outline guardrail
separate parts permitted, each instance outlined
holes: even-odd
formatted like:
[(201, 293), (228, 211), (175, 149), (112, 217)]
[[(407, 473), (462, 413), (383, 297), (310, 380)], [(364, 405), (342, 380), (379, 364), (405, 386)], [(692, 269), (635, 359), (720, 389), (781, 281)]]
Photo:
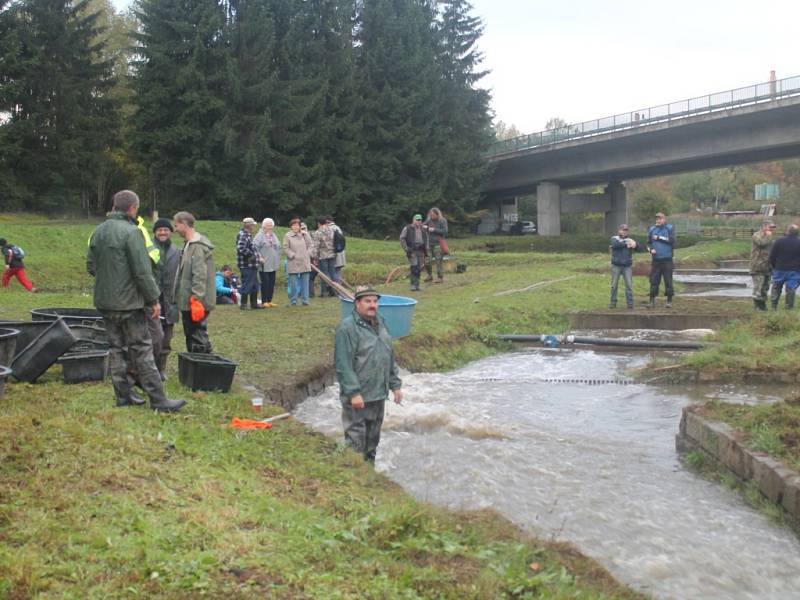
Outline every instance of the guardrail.
[(575, 124), (560, 127), (496, 142), (492, 145), (487, 153), (489, 158), (564, 141), (590, 137), (615, 131), (624, 130), (651, 124), (683, 119), (691, 116), (770, 101), (785, 97), (800, 95), (800, 76), (795, 76), (688, 99)]

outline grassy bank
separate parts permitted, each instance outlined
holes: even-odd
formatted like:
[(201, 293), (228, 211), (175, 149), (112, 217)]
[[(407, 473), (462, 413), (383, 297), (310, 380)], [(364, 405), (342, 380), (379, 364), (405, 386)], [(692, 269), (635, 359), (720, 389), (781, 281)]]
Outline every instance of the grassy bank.
[[(402, 490), (361, 463), (353, 453), (291, 421), (280, 421), (272, 430), (241, 434), (227, 427), (232, 415), (249, 416), (249, 399), (240, 386), (249, 382), (267, 391), (303, 381), (331, 363), (333, 330), (339, 318), (339, 301), (316, 299), (309, 308), (287, 306), (283, 275), (279, 275), (277, 309), (249, 312), (221, 306), (210, 317), (210, 334), (217, 351), (241, 362), (233, 394), (190, 393), (178, 386), (173, 357), (167, 388), (170, 396), (190, 399), (187, 408), (176, 416), (156, 415), (144, 409), (114, 409), (110, 383), (64, 386), (56, 366), (37, 385), (9, 384), (0, 414), (0, 597), (194, 597), (361, 598), (601, 598), (638, 597), (612, 580), (603, 569), (568, 548), (527, 537), (492, 513), (456, 514), (410, 499)], [(420, 294), (412, 334), (397, 344), (401, 364), (413, 370), (444, 370), (506, 348), (494, 339), (496, 333), (562, 332), (567, 328), (566, 311), (603, 308), (608, 302), (607, 254), (517, 251), (491, 254), (474, 248), (476, 239), (454, 240), (450, 248), (467, 267), (465, 275), (448, 274), (444, 284), (427, 286)], [(0, 319), (25, 318), (33, 307), (90, 307), (91, 282), (84, 269), (85, 243), (95, 223), (52, 222), (28, 218), (0, 221), (0, 234), (26, 248), (28, 272), (43, 293), (28, 295), (15, 283), (1, 292)], [(350, 239), (346, 275), (352, 283), (379, 283), (404, 260), (397, 242)], [(198, 228), (216, 244), (215, 261), (233, 263), (236, 223), (200, 223)], [(722, 246), (700, 244), (680, 252), (704, 253), (709, 260), (722, 252)], [(406, 280), (379, 286), (384, 292), (407, 294)], [(636, 296), (646, 296), (647, 282), (636, 278)], [(689, 309), (690, 301), (678, 299), (676, 310)], [(505, 293), (538, 283), (546, 284), (523, 292)], [(179, 333), (174, 347), (183, 349)]]
[(744, 434), (743, 441), (747, 446), (767, 453), (800, 472), (800, 396), (794, 395), (781, 402), (753, 406), (715, 402), (705, 405), (698, 412), (711, 420), (723, 421)]
[(746, 319), (730, 323), (715, 335), (714, 340), (719, 343), (714, 347), (684, 356), (682, 360), (686, 366), (701, 370), (706, 377), (724, 380), (745, 380), (772, 381), (776, 383), (793, 383), (800, 370), (800, 357), (796, 351), (800, 342), (800, 314), (782, 310), (751, 315)]

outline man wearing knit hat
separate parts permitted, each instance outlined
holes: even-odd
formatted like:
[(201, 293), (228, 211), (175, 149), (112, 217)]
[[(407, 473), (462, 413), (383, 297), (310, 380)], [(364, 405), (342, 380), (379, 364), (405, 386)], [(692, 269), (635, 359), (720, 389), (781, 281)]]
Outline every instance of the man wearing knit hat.
[(170, 240), (174, 229), (169, 219), (161, 218), (154, 223), (153, 230), (156, 244), (161, 252), (156, 272), (156, 281), (161, 292), (159, 299), (163, 320), (160, 324), (163, 330), (163, 339), (157, 355), (154, 347), (154, 360), (163, 380), (166, 379), (165, 372), (167, 360), (171, 350), (171, 342), (174, 332), (174, 326), (180, 316), (174, 292), (176, 277), (180, 262), (180, 253)]

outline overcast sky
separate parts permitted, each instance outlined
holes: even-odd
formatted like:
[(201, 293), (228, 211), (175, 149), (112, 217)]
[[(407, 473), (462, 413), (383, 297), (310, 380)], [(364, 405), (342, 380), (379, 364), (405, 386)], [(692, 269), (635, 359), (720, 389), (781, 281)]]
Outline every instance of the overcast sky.
[[(540, 131), (550, 117), (560, 117), (571, 123), (583, 121), (767, 81), (773, 69), (779, 79), (800, 75), (800, 2), (796, 0), (671, 0), (665, 3), (634, 0), (472, 0), (475, 14), (484, 20), (485, 32), (480, 44), (485, 56), (484, 66), (491, 71), (482, 84), (492, 90), (496, 119), (515, 125), (524, 133)], [(128, 0), (112, 0), (119, 9), (127, 8)]]
[(795, 0), (671, 0), (667, 2), (643, 2), (639, 0), (472, 0), (475, 14), (483, 18), (486, 30), (481, 42), (486, 67), (493, 72), (483, 80), (486, 87), (492, 88), (495, 118), (517, 126), (523, 134), (541, 130), (549, 118), (559, 116), (570, 122), (578, 122), (766, 81), (771, 69), (781, 78), (800, 75), (800, 35), (796, 32), (800, 17), (800, 3)]

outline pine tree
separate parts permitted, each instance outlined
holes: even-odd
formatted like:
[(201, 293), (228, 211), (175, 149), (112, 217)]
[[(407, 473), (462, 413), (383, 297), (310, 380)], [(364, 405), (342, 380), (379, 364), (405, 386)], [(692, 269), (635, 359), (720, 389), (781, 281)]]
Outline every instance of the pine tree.
[(270, 160), (271, 101), (276, 83), (274, 64), (275, 37), (272, 17), (264, 0), (236, 0), (228, 5), (226, 36), (231, 58), (228, 62), (226, 108), (221, 128), (224, 133), (224, 159), (217, 167), (218, 176), (227, 182), (223, 195), (224, 209), (227, 214), (257, 213), (263, 210), (271, 211), (271, 181), (267, 174)]
[(226, 96), (230, 55), (225, 42), (225, 8), (215, 0), (142, 0), (136, 12), (141, 24), (141, 31), (137, 36), (140, 58), (135, 64), (134, 89), (136, 93), (136, 111), (133, 117), (132, 148), (146, 170), (161, 208), (189, 208), (201, 214), (219, 214), (219, 200), (226, 197), (226, 182), (218, 176), (217, 167), (224, 159)]
[(429, 169), (435, 150), (435, 124), (438, 108), (439, 82), (432, 8), (423, 0), (365, 0), (359, 34), (361, 79), (363, 102), (362, 115), (365, 152), (361, 170), (364, 187), (359, 206), (363, 223), (370, 230), (387, 231), (410, 219), (411, 214), (431, 204), (440, 197), (439, 182), (429, 176)]
[(477, 50), (476, 45), (483, 31), (481, 20), (469, 14), (473, 7), (465, 0), (441, 0), (440, 5), (439, 31), (440, 39), (440, 50), (438, 59), (442, 75), (442, 94), (438, 117), (439, 128), (442, 134), (440, 151), (436, 154), (440, 159), (437, 169), (442, 182), (441, 207), (449, 214), (460, 216), (473, 209), (477, 201), (480, 189), (489, 167), (483, 155), (493, 140), (489, 92), (476, 86), (487, 72), (479, 70), (483, 57)]
[(8, 8), (2, 15), (3, 38), (2, 57), (4, 68), (0, 93), (0, 110), (8, 113), (8, 122), (3, 125), (0, 140), (0, 163), (6, 172), (13, 174), (13, 191), (30, 206), (46, 210), (70, 210), (87, 203), (93, 193), (104, 155), (119, 142), (118, 112), (108, 92), (114, 85), (111, 62), (102, 58), (103, 45), (94, 41), (98, 33), (97, 14), (85, 11), (86, 1), (73, 4), (65, 0), (26, 0)]
[(305, 4), (304, 18), (305, 22), (304, 32), (308, 39), (302, 55), (304, 77), (313, 83), (322, 93), (305, 120), (305, 126), (314, 133), (309, 137), (304, 152), (304, 161), (314, 169), (313, 186), (304, 212), (311, 215), (335, 214), (340, 223), (353, 225), (358, 215), (358, 199), (364, 188), (359, 178), (359, 166), (363, 157), (362, 129), (359, 117), (361, 100), (356, 71), (353, 33), (356, 27), (357, 7), (355, 0), (311, 0)]

